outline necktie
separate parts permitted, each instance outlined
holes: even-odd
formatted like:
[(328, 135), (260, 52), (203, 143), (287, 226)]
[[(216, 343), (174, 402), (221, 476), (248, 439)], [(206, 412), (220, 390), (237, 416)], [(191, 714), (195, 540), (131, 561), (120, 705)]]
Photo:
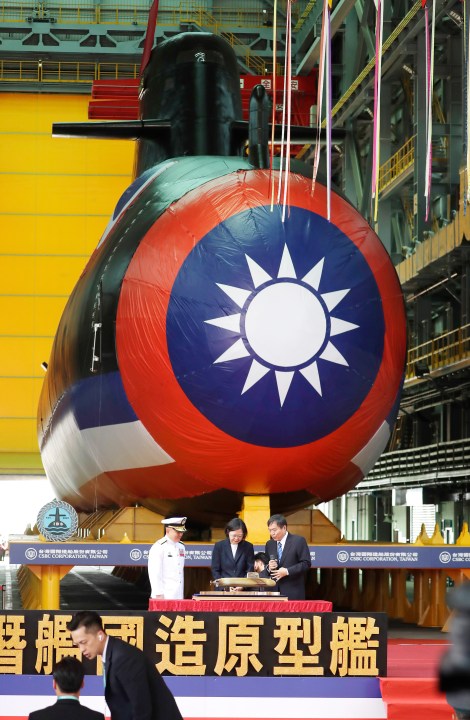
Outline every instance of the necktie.
[(277, 549), (278, 561), (280, 564), (282, 553), (282, 545), (281, 541), (278, 541), (277, 545)]

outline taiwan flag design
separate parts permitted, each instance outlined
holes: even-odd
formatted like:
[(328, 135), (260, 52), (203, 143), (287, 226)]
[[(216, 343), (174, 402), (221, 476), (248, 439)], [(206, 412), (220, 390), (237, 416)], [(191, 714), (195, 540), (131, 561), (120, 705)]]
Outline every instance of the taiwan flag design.
[(324, 499), (337, 496), (355, 485), (384, 449), (396, 413), (405, 362), (405, 318), (400, 286), (389, 256), (368, 224), (347, 202), (335, 194), (332, 199), (332, 223), (325, 218), (325, 189), (319, 184), (311, 195), (311, 181), (300, 175), (291, 175), (289, 209), (284, 223), (278, 205), (271, 208), (269, 172), (254, 170), (228, 174), (187, 193), (157, 219), (140, 243), (124, 278), (117, 315), (116, 340), (120, 372), (128, 401), (150, 435), (186, 475), (197, 477), (212, 487), (259, 494), (304, 490)]

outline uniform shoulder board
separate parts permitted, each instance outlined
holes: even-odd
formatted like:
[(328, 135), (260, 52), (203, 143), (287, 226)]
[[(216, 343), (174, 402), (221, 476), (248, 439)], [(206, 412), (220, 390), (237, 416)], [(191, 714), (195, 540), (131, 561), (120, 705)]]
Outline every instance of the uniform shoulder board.
[(167, 542), (167, 538), (165, 537), (161, 539), (160, 542), (161, 545), (165, 544)]
[(181, 541), (179, 541), (179, 544), (183, 545), (184, 547), (185, 545), (185, 543)]

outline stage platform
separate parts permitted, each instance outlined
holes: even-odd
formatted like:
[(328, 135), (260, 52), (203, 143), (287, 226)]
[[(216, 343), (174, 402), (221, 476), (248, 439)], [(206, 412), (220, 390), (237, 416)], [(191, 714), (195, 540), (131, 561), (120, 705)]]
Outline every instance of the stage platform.
[[(437, 689), (436, 678), (440, 658), (449, 646), (448, 636), (438, 629), (424, 628), (393, 621), (389, 627), (387, 678), (184, 678), (168, 678), (186, 720), (250, 720), (255, 717), (264, 720), (384, 720), (451, 720), (453, 712)], [(96, 608), (100, 610), (147, 609), (148, 594), (111, 575), (107, 568), (78, 568), (63, 580), (61, 590), (62, 610), (71, 612), (84, 608)], [(0, 669), (0, 720), (26, 718), (31, 710), (45, 706), (53, 701), (50, 677), (43, 677), (2, 675)], [(16, 582), (16, 567), (0, 561), (0, 584), (7, 586), (5, 595), (6, 609), (21, 610), (21, 603)], [(101, 678), (88, 677), (83, 699), (84, 703), (103, 711)]]

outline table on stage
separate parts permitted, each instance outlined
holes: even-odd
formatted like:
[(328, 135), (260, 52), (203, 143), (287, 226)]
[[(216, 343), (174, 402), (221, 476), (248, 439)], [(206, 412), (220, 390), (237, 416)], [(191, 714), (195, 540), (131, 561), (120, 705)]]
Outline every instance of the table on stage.
[(332, 602), (320, 600), (305, 600), (281, 601), (277, 600), (256, 602), (257, 601), (245, 601), (238, 599), (232, 601), (212, 599), (208, 600), (176, 600), (154, 599), (150, 598), (148, 611), (165, 612), (250, 612), (307, 613), (332, 612)]

